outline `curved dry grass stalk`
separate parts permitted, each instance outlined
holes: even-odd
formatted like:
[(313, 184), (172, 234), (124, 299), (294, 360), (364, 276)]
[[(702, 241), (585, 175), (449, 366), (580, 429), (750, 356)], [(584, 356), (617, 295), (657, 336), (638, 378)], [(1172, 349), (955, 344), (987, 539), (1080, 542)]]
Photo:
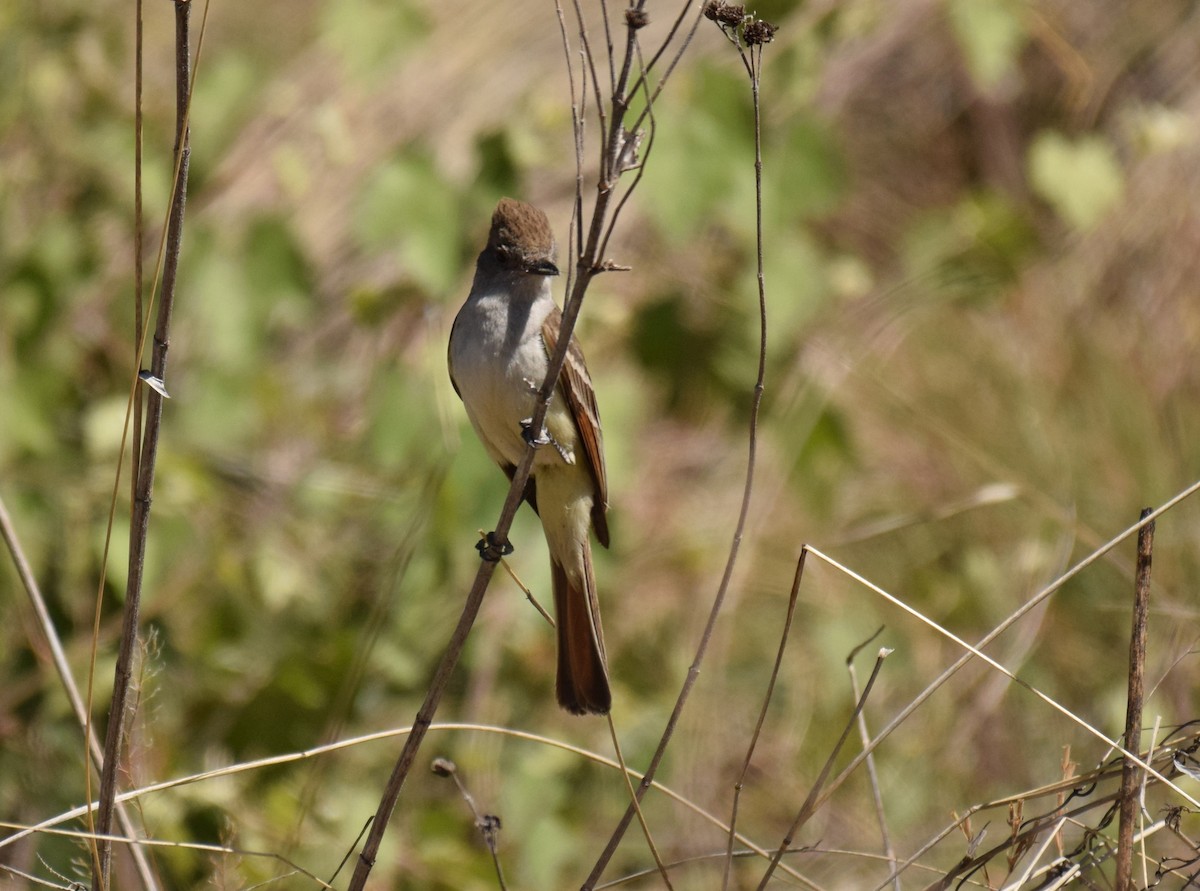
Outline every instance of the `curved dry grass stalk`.
[[(805, 546), (812, 554), (908, 613), (967, 651), (965, 659), (976, 657), (1031, 693), (1046, 704), (1098, 739), (1110, 744), (1134, 764), (1146, 771), (1173, 790), (1194, 807), (1200, 808), (1200, 802), (1140, 758), (1122, 746), (1114, 745), (1109, 737), (1053, 698), (1017, 676), (996, 660), (984, 653), (981, 648), (995, 636), (995, 632), (991, 633), (978, 646), (970, 644), (894, 595), (830, 557), (811, 547)], [(867, 754), (875, 748), (884, 735), (883, 733), (842, 773), (845, 775), (860, 764)], [(960, 659), (954, 667), (965, 665), (964, 659)], [(1156, 516), (1161, 509), (1147, 516)], [(1136, 532), (1141, 523), (1131, 529)], [(885, 734), (894, 728), (890, 725)]]
[[(76, 682), (56, 628), (2, 498), (0, 498), (0, 537), (7, 545), (50, 652), (53, 664), (84, 737), (91, 763), (97, 771), (102, 771), (104, 755), (97, 737), (90, 725), (86, 706)], [(140, 882), (145, 889), (157, 889), (158, 885), (151, 867), (142, 850), (135, 847), (132, 852)], [(116, 814), (122, 830), (129, 839), (137, 838), (137, 833), (132, 818), (124, 806), (117, 806)], [(34, 651), (40, 653), (40, 648), (33, 647)]]
[[(98, 836), (92, 832), (46, 827), (38, 831), (45, 834), (84, 841), (90, 844), (101, 842), (126, 845), (136, 850), (151, 848), (189, 850), (203, 853), (218, 854), (275, 861), (292, 871), (252, 887), (268, 887), (275, 882), (295, 876), (302, 876), (313, 881), (321, 888), (330, 889), (334, 888), (317, 876), (282, 855), (277, 853), (202, 842), (185, 842), (144, 837), (134, 838), (116, 835)], [(74, 883), (64, 887), (69, 891), (78, 891), (80, 884)], [(10, 869), (7, 865), (0, 864), (0, 869)], [(34, 877), (24, 877), (36, 881), (42, 881)], [(0, 823), (9, 828), (13, 824)], [(45, 883), (49, 887), (61, 887)]]
[[(1096, 549), (1034, 595), (981, 639), (974, 649), (980, 650), (988, 645), (1023, 616), (1038, 606), (1060, 588), (1088, 567), (1105, 557), (1112, 549), (1135, 534), (1146, 523), (1154, 520), (1200, 491), (1200, 481), (1196, 481), (1179, 492), (1140, 521), (1127, 528)], [(853, 759), (831, 783), (818, 805), (822, 804), (857, 770), (868, 755), (872, 752), (943, 685), (976, 655), (969, 650), (933, 681), (892, 719), (860, 754)], [(847, 575), (874, 590), (873, 584), (815, 549), (809, 547), (818, 557), (834, 565)], [(885, 594), (880, 588), (877, 593)]]
[[(186, 786), (304, 761), (362, 745), (412, 734), (410, 727), (376, 732), (304, 750), (231, 765), (156, 783), (119, 793), (116, 799), (118, 803), (132, 801)], [(546, 736), (499, 726), (467, 723), (432, 724), (428, 730), (442, 732), (476, 732), (493, 734), (562, 750), (612, 770), (622, 770), (617, 761), (587, 749)], [(88, 811), (96, 808), (94, 803), (90, 806), (80, 806), (32, 825), (26, 825), (0, 821), (0, 825), (15, 832), (0, 840), (0, 851), (33, 834), (54, 831), (63, 823), (84, 818)], [(670, 787), (653, 780), (650, 786), (725, 834), (730, 828), (717, 816)], [(768, 860), (771, 852), (743, 834), (737, 832), (736, 839), (754, 855)], [(642, 781), (644, 775), (626, 766), (625, 771), (632, 779)], [(794, 879), (804, 881), (799, 873), (784, 866), (785, 871)], [(126, 843), (141, 844), (143, 839), (120, 839)], [(156, 842), (156, 844), (183, 844), (170, 842)]]

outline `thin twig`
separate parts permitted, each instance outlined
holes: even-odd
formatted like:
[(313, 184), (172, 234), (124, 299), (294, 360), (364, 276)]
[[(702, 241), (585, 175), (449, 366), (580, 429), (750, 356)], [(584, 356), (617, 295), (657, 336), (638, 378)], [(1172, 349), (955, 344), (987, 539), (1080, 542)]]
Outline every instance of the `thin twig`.
[(734, 787), (726, 846), (726, 855), (722, 883), (722, 891), (728, 891), (734, 853), (734, 844), (740, 799), (778, 678), (791, 629), (805, 562), (806, 551), (802, 550), (798, 560), (788, 601), (784, 624), (774, 663), (757, 721), (749, 743), (743, 765)]
[[(649, 120), (649, 131), (644, 147), (640, 147), (640, 155), (637, 159), (636, 173), (617, 203), (611, 221), (600, 242), (599, 256), (603, 257), (607, 255), (608, 245), (617, 221), (627, 202), (641, 182), (654, 144), (657, 126), (653, 113), (648, 91), (646, 97)], [(639, 68), (645, 73), (639, 43), (638, 52)], [(639, 130), (635, 127), (630, 137), (636, 142), (639, 138)], [(639, 81), (645, 83), (644, 78)]]
[[(581, 48), (583, 82), (586, 87), (589, 72), (596, 105), (596, 111), (600, 134), (608, 134), (608, 122), (601, 92), (601, 83), (595, 69), (594, 58), (591, 48), (585, 19), (579, 0), (574, 0), (574, 6)], [(607, 174), (602, 161), (601, 172), (600, 176), (602, 181), (606, 179)], [(614, 80), (611, 90), (615, 96), (617, 86)], [(612, 63), (610, 51), (610, 69)]]
[(668, 889), (673, 889), (669, 876), (668, 870), (654, 841), (649, 825), (644, 816), (630, 777), (630, 773), (626, 765), (617, 734), (615, 722), (610, 711), (606, 717), (615, 754), (630, 798), (631, 804), (636, 809), (637, 817), (656, 867), (664, 883)]
[[(457, 624), (431, 681), (424, 700), (386, 786), (357, 862), (349, 887), (353, 891), (361, 891), (374, 864), (386, 827), (420, 747), (458, 660), (482, 603), (483, 596), (497, 565), (497, 560), (481, 560), (475, 580)], [(510, 512), (507, 500), (494, 536), (498, 540), (507, 540), (507, 532), (515, 512), (515, 505)]]
[[(581, 109), (581, 103), (586, 101), (586, 86), (581, 88), (581, 94), (577, 97), (570, 41), (566, 26), (565, 17), (560, 0), (555, 0), (555, 6), (564, 53), (570, 99), (575, 160), (575, 190), (568, 236), (567, 256), (575, 259), (582, 243), (582, 207), (585, 121)], [(567, 270), (566, 291), (571, 291), (576, 264), (572, 263)], [(586, 79), (586, 71), (582, 76)]]
[[(894, 872), (896, 865), (896, 855), (891, 840), (882, 798), (882, 793), (874, 758), (872, 754), (867, 757), (865, 762), (868, 780), (872, 793), (872, 799), (880, 829), (880, 836), (884, 855), (888, 862), (890, 869)], [(852, 689), (852, 695), (857, 699), (860, 695), (859, 683), (853, 660), (858, 651), (870, 643), (885, 629), (881, 626), (874, 635), (854, 650), (847, 659), (846, 663)], [(871, 742), (864, 712), (860, 712), (857, 720), (861, 744), (865, 747)], [(901, 879), (897, 875), (894, 879), (894, 891), (901, 891)]]
[[(1152, 513), (1148, 518), (1124, 530), (1096, 549), (1034, 595), (981, 639), (975, 649), (983, 649), (1023, 616), (1034, 609), (1071, 579), (1096, 562), (1149, 521), (1157, 518), (1200, 491), (1200, 479), (1180, 491)], [(975, 656), (974, 652), (968, 651), (952, 664), (891, 720), (862, 752), (851, 761), (830, 785), (825, 798), (834, 793), (858, 768), (869, 754), (876, 748), (943, 685)], [(861, 577), (811, 548), (820, 557), (854, 578), (861, 579)], [(908, 864), (901, 864), (901, 872)]]
[[(131, 524), (128, 581), (123, 613), (122, 633), (115, 667), (95, 830), (104, 837), (110, 832), (117, 774), (120, 770), (133, 657), (137, 647), (141, 593), (150, 508), (164, 396), (154, 389), (147, 395), (145, 432), (136, 482)], [(151, 371), (156, 378), (165, 380), (167, 354), (186, 203), (189, 160), (189, 113), (193, 82), (190, 42), (190, 1), (175, 0), (176, 45), (176, 133), (175, 144), (176, 174), (166, 234), (161, 295), (158, 306)], [(105, 891), (109, 886), (112, 844), (107, 838), (102, 838), (97, 851), (98, 869), (93, 881), (94, 891)]]
[[(691, 42), (703, 18), (702, 11), (698, 11), (694, 18), (691, 26), (655, 89), (650, 93), (646, 105), (633, 123), (630, 129), (635, 132), (643, 125), (661, 91)], [(685, 4), (670, 33), (646, 67), (643, 77), (647, 76), (672, 40), (689, 7)], [(635, 83), (632, 93), (641, 89), (645, 89), (645, 82)]]
[[(679, 28), (686, 17), (690, 8), (689, 4), (683, 4), (664, 39), (646, 67), (640, 78), (640, 82), (634, 83), (634, 93), (643, 86), (646, 78), (662, 56), (673, 43)], [(688, 45), (702, 17), (702, 5), (695, 15), (691, 32), (681, 45), (679, 50), (673, 58), (663, 79), (670, 75), (670, 69), (679, 58), (680, 54)]]
[[(135, 0), (135, 142), (134, 221), (134, 343), (138, 344), (139, 356), (137, 365), (140, 372), (141, 351), (144, 343), (146, 318), (144, 304), (144, 273), (143, 164), (143, 39), (144, 35), (143, 0)], [(142, 441), (142, 407), (140, 401), (133, 414), (133, 426), (131, 441), (135, 444), (131, 454), (130, 493), (130, 511), (132, 515), (139, 472), (140, 455), (136, 445)], [(139, 397), (143, 388), (135, 388)]]
[[(1109, 744), (1109, 738), (1094, 726), (1059, 702), (1016, 675), (1002, 664), (982, 651), (983, 643), (973, 646), (932, 619), (864, 577), (814, 548), (806, 546), (816, 556), (903, 610), (967, 651), (967, 656), (978, 658), (1098, 739)], [(1194, 807), (1200, 808), (1200, 801), (1187, 793), (1175, 783), (1158, 772), (1125, 746), (1112, 746), (1140, 767), (1150, 772)], [(861, 763), (866, 756), (877, 745), (877, 739), (838, 776), (839, 782)]]
[[(1127, 704), (1124, 741), (1126, 750), (1134, 751), (1139, 749), (1144, 695), (1144, 679), (1150, 582), (1155, 524), (1151, 521), (1140, 528), (1138, 536), (1134, 603), (1130, 641)], [(1138, 802), (1137, 793), (1141, 777), (1140, 769), (1128, 757), (1123, 764), (1119, 818), (1117, 855), (1115, 864), (1116, 880), (1116, 891), (1129, 891), (1132, 885), (1132, 854), (1134, 826)], [(1143, 521), (1151, 512), (1151, 508), (1145, 508), (1140, 516)]]
[[(541, 604), (531, 590), (518, 575), (507, 560), (501, 558), (500, 563), (514, 583), (522, 590), (528, 601), (549, 625), (552, 629), (556, 627), (556, 622), (554, 618)], [(486, 543), (486, 534), (483, 530), (479, 530), (480, 540)]]
[[(636, 799), (640, 801), (659, 767), (674, 733), (680, 717), (697, 679), (733, 576), (748, 516), (753, 490), (757, 452), (758, 418), (765, 386), (767, 322), (762, 238), (761, 137), (757, 77), (752, 77), (755, 115), (756, 210), (758, 243), (757, 254), (757, 273), (760, 327), (760, 337), (757, 376), (751, 399), (745, 479), (741, 504), (725, 567), (694, 657), (643, 780), (637, 790)], [(632, 804), (625, 811), (583, 885), (583, 891), (594, 889), (629, 826), (635, 812)], [(632, 31), (622, 75), (623, 80), (628, 77), (634, 41)], [(614, 136), (619, 136), (618, 126), (614, 123)], [(615, 156), (615, 149), (610, 147), (609, 156)], [(637, 9), (641, 10), (643, 3), (639, 2)]]
[[(75, 717), (84, 735), (90, 760), (97, 771), (102, 771), (103, 753), (98, 739), (90, 726), (85, 705), (46, 603), (20, 542), (3, 499), (0, 497), (0, 536), (8, 547), (21, 582), (29, 598), (51, 654), (51, 660), (63, 686)], [(158, 886), (145, 851), (135, 845), (131, 851), (142, 887), (150, 891), (156, 891)], [(126, 806), (122, 804), (117, 806), (117, 816), (123, 833), (131, 840), (139, 835)], [(40, 654), (42, 648), (32, 647), (35, 653)]]
[(818, 805), (818, 797), (831, 771), (834, 764), (868, 698), (885, 660), (892, 650), (880, 649), (872, 672), (850, 718), (847, 722), (840, 737), (830, 753), (808, 796), (801, 806), (793, 822), (780, 844), (757, 887), (759, 891), (765, 888), (783, 856), (790, 850), (796, 833), (815, 812)]
[(616, 86), (616, 74), (614, 60), (612, 30), (609, 15), (607, 0), (600, 0), (600, 7), (604, 27), (606, 50), (610, 78), (609, 83), (609, 88), (610, 92), (615, 90)]
[[(508, 546), (508, 535), (533, 465), (536, 447), (532, 441), (513, 473), (510, 488), (491, 538), (496, 548), (486, 549), (461, 615), (428, 689), (405, 744), (387, 783), (349, 885), (350, 891), (362, 891), (374, 865), (387, 825), (473, 625), (502, 551)], [(610, 213), (614, 182), (601, 176), (586, 243), (582, 247), (576, 267), (577, 272), (564, 303), (561, 326), (555, 351), (549, 358), (546, 377), (537, 391), (530, 429), (539, 430), (544, 426), (549, 404), (563, 366), (586, 291), (592, 279), (604, 269), (598, 254), (600, 240)], [(612, 111), (607, 130), (602, 133), (604, 152), (611, 157), (622, 136), (630, 67), (636, 41), (634, 28), (628, 27), (625, 61), (612, 98)], [(586, 30), (580, 15), (581, 40), (587, 52)]]
[(499, 817), (481, 812), (476, 804), (475, 800), (460, 777), (457, 766), (452, 760), (438, 757), (434, 759), (431, 766), (433, 773), (439, 776), (452, 778), (458, 791), (471, 813), (476, 827), (480, 832), (485, 845), (489, 849), (501, 891), (506, 891), (507, 887), (498, 853), (498, 836), (501, 822)]

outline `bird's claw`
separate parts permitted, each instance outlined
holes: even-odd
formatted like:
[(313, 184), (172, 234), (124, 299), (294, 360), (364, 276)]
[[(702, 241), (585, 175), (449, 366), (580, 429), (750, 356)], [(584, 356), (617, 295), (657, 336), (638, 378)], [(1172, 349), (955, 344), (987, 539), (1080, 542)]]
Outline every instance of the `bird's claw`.
[(532, 418), (526, 418), (521, 421), (522, 436), (526, 443), (535, 447), (540, 447), (550, 444), (552, 440), (544, 425), (538, 434), (534, 435), (532, 428)]
[(483, 539), (477, 542), (475, 546), (483, 560), (491, 562), (497, 562), (503, 557), (513, 553), (514, 549), (512, 545), (508, 540), (498, 541), (494, 532), (488, 532)]

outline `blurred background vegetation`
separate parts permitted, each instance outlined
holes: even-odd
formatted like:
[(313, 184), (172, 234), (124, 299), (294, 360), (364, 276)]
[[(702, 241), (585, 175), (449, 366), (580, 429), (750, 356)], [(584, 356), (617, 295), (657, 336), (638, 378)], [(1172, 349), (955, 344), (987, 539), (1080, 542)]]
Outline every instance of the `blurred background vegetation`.
[[(769, 355), (758, 480), (743, 555), (716, 639), (660, 780), (723, 817), (768, 675), (801, 542), (809, 541), (973, 641), (1078, 559), (1200, 476), (1200, 76), (1200, 14), (1191, 2), (909, 0), (773, 1), (755, 7), (781, 30), (767, 52), (763, 86)], [(128, 787), (409, 723), (476, 568), (475, 531), (494, 522), (507, 485), (474, 440), (444, 372), (445, 344), (496, 199), (507, 193), (542, 205), (565, 240), (574, 178), (566, 72), (556, 16), (548, 1), (299, 0), (212, 6), (192, 109), (192, 175), (150, 540), (142, 654)], [(631, 766), (644, 766), (684, 677), (725, 559), (740, 496), (757, 341), (753, 229), (753, 152), (748, 83), (733, 48), (705, 21), (660, 104), (648, 170), (609, 253), (634, 271), (597, 280), (579, 326), (605, 419), (614, 542), (598, 559), (619, 731)], [(20, 0), (0, 6), (0, 487), (80, 678), (87, 677), (93, 603), (133, 354), (132, 5)], [(866, 711), (878, 729), (959, 655), (954, 646), (825, 566), (810, 563), (782, 676), (742, 804), (742, 829), (766, 847), (778, 842), (852, 708), (845, 657), (882, 624), (891, 656)], [(907, 855), (970, 804), (1057, 779), (1064, 748), (1085, 768), (1107, 756), (1105, 746), (993, 672), (969, 666), (879, 749), (882, 794), (898, 852)], [(139, 805), (148, 835), (280, 853), (328, 877), (374, 808), (398, 746), (395, 740), (151, 796)], [(626, 803), (615, 773), (558, 750), (483, 732), (433, 732), (422, 755), (453, 757), (481, 807), (502, 817), (501, 858), (514, 888), (577, 887)], [(0, 573), (0, 820), (34, 823), (84, 800), (82, 740), (14, 571)], [(992, 655), (1109, 734), (1122, 728), (1133, 547), (1128, 542), (999, 639)], [(605, 722), (569, 718), (553, 706), (554, 639), (517, 587), (498, 574), (441, 718), (529, 730), (610, 754)], [(1146, 722), (1195, 718), (1199, 506), (1188, 502), (1158, 524)], [(375, 874), (381, 888), (494, 888), (489, 859), (452, 785), (420, 770), (406, 790)], [(146, 183), (149, 245), (156, 244), (168, 189), (173, 118), (172, 4), (147, 3)], [(154, 854), (167, 887), (240, 887), (278, 875), (276, 861), (172, 850)], [(861, 776), (821, 812), (797, 842), (878, 853), (878, 830)], [(720, 832), (658, 795), (645, 810), (668, 861), (724, 848)], [(119, 506), (101, 630), (95, 716), (103, 723), (124, 586), (127, 504)], [(794, 863), (823, 888), (866, 888), (887, 870), (864, 857), (806, 855)], [(68, 876), (86, 857), (75, 841), (45, 837), (0, 851), (3, 861), (46, 876), (37, 855)], [(549, 570), (536, 522), (519, 517), (511, 566), (544, 598)], [(645, 844), (632, 831), (608, 875), (646, 866)], [(714, 888), (719, 865), (681, 869), (676, 888)], [(676, 6), (652, 3), (646, 45), (662, 36)], [(945, 868), (964, 854), (960, 839), (926, 858)], [(762, 866), (737, 874), (752, 888)]]

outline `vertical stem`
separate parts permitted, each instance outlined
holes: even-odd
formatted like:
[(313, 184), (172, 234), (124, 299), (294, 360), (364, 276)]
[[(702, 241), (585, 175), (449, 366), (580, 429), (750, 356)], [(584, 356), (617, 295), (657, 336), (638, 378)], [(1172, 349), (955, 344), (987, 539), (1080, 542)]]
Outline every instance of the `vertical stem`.
[[(143, 0), (135, 0), (135, 143), (134, 274), (135, 284), (134, 343), (141, 349), (145, 327), (143, 240), (144, 236), (143, 219), (143, 185), (142, 181), (143, 159)], [(140, 399), (133, 413), (133, 446), (130, 482), (131, 513), (133, 501), (136, 497), (136, 487), (139, 468), (139, 458), (138, 445), (141, 441), (142, 419)]]
[[(407, 777), (472, 628), (498, 561), (498, 554), (490, 547), (481, 551), (483, 558), (462, 613), (437, 669), (382, 796), (349, 885), (350, 891), (362, 891), (375, 864), (383, 837)], [(555, 352), (549, 358), (548, 372), (539, 390), (530, 428), (538, 431), (544, 424), (550, 399), (562, 370), (583, 299), (592, 278), (601, 270), (599, 248), (615, 183), (604, 175), (604, 164), (621, 142), (630, 68), (636, 41), (635, 29), (628, 27), (625, 60), (612, 99), (612, 116), (603, 135), (601, 178), (586, 243), (581, 244), (577, 264), (577, 275), (564, 304), (560, 333)], [(505, 544), (533, 464), (535, 449), (531, 444), (512, 475), (509, 491), (491, 539), (496, 546)]]
[[(621, 204), (610, 210), (616, 182), (622, 172), (614, 162), (620, 155), (627, 132), (623, 125), (628, 105), (630, 72), (637, 49), (636, 27), (628, 24), (624, 61), (614, 82), (610, 118), (605, 115), (580, 6), (577, 0), (575, 4), (583, 56), (579, 111), (575, 110), (574, 90), (572, 96), (577, 158), (581, 156), (588, 78), (591, 74), (601, 125), (600, 175), (589, 228), (584, 238), (581, 195), (577, 192), (575, 207), (575, 277), (569, 277), (557, 347), (549, 358), (547, 374), (538, 391), (529, 429), (540, 430), (544, 424), (550, 400), (564, 364), (586, 290), (594, 276), (610, 267), (602, 263), (606, 220), (620, 213)], [(481, 550), (483, 559), (461, 615), (381, 799), (349, 885), (350, 891), (363, 890), (375, 863), (381, 842), (405, 781), (467, 639), (500, 556), (532, 468), (536, 447), (530, 445), (512, 474), (510, 488), (488, 546)], [(560, 3), (556, 4), (568, 57), (568, 74), (570, 70), (570, 55)], [(647, 0), (636, 0), (631, 8), (641, 11)], [(577, 184), (583, 178), (577, 166)]]
[[(751, 62), (756, 58), (752, 53), (747, 67), (751, 80), (754, 103), (757, 239), (757, 274), (760, 320), (760, 340), (757, 377), (752, 395), (748, 437), (746, 474), (741, 505), (726, 564), (693, 660), (657, 747), (637, 788), (636, 801), (640, 801), (649, 788), (664, 757), (684, 708), (697, 679), (727, 593), (738, 558), (750, 507), (756, 466), (758, 418), (765, 386), (766, 342), (767, 323), (762, 238), (762, 187), (761, 121), (759, 102), (759, 68)], [(635, 815), (635, 806), (632, 802), (619, 821), (583, 886), (584, 891), (594, 889)]]
[(839, 739), (830, 753), (809, 794), (799, 810), (795, 819), (774, 854), (757, 887), (757, 891), (765, 891), (775, 870), (786, 853), (790, 850), (796, 834), (815, 812), (819, 806), (819, 795), (827, 780), (833, 766), (865, 705), (879, 674), (885, 659), (892, 651), (887, 649), (881, 649), (878, 654), (871, 674), (851, 716), (847, 722)]
[[(349, 887), (350, 891), (362, 891), (376, 860), (383, 837), (405, 782), (426, 734), (476, 618), (491, 578), (499, 561), (484, 559), (481, 563), (461, 616), (430, 684), (425, 698), (386, 786), (355, 868)], [(505, 539), (516, 507), (506, 522), (499, 523), (495, 535)], [(505, 514), (509, 505), (506, 500)]]
[[(145, 432), (134, 490), (127, 588), (120, 645), (114, 673), (114, 684), (108, 719), (96, 828), (97, 835), (107, 836), (111, 831), (117, 774), (121, 767), (129, 689), (131, 684), (133, 658), (138, 642), (140, 603), (152, 489), (161, 421), (163, 396), (152, 389), (148, 395)], [(166, 360), (181, 245), (189, 161), (188, 114), (191, 80), (189, 0), (175, 0), (177, 121), (175, 145), (175, 184), (168, 221), (162, 290), (157, 316), (151, 370), (156, 377), (165, 378)], [(109, 889), (112, 843), (103, 837), (99, 844), (99, 868), (92, 884), (96, 891)]]
[[(19, 577), (28, 596), (46, 640), (51, 657), (72, 709), (83, 732), (91, 762), (102, 772), (103, 752), (98, 739), (87, 719), (87, 709), (73, 675), (64, 649), (32, 570), (17, 537), (16, 532), (2, 498), (0, 498), (0, 539), (8, 546)], [(131, 845), (130, 850), (142, 887), (148, 891), (156, 891), (157, 885), (145, 849), (139, 845)], [(117, 804), (116, 814), (122, 832), (131, 839), (136, 837), (135, 826), (126, 806)]]
[[(1155, 522), (1151, 520), (1139, 529), (1135, 582), (1135, 595), (1129, 653), (1129, 664), (1126, 718), (1124, 740), (1125, 751), (1140, 752), (1141, 723), (1144, 698), (1144, 671), (1153, 543)], [(1132, 884), (1131, 873), (1134, 824), (1137, 812), (1138, 790), (1142, 771), (1128, 758), (1124, 758), (1122, 771), (1116, 868), (1116, 891), (1130, 891)], [(1150, 508), (1144, 508), (1140, 516), (1143, 521), (1153, 512)]]
[(734, 786), (721, 889), (725, 891), (729, 888), (734, 854), (733, 848), (737, 832), (736, 828), (741, 794), (744, 787), (777, 681), (793, 621), (807, 553), (807, 549), (802, 547), (797, 563), (778, 649), (763, 702), (739, 776)]

